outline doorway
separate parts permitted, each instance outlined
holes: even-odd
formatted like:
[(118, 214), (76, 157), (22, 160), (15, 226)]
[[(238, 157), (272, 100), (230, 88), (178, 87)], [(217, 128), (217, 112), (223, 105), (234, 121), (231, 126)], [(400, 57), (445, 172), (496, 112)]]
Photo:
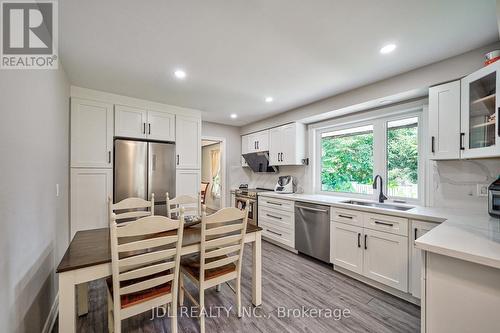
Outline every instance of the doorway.
[(202, 203), (206, 206), (208, 215), (224, 207), (225, 203), (225, 141), (221, 138), (204, 137), (202, 140), (202, 160), (201, 181)]

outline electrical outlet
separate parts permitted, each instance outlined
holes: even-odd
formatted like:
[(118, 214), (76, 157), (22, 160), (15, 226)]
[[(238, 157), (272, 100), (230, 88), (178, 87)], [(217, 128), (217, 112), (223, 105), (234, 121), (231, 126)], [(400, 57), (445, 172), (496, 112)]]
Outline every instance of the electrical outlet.
[(477, 196), (482, 197), (488, 196), (488, 188), (489, 184), (477, 184)]

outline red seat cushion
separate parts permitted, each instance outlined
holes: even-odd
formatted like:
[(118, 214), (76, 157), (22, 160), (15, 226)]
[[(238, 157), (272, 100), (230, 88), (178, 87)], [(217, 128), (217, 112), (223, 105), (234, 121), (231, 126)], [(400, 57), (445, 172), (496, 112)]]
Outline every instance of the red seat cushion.
[[(123, 295), (121, 295), (121, 309), (125, 308), (144, 302), (148, 301), (155, 298), (169, 294), (171, 291), (171, 282), (169, 282), (158, 286), (134, 293)], [(135, 279), (126, 281), (122, 281), (121, 286), (122, 287), (128, 286), (132, 284), (144, 281), (150, 279), (154, 277), (159, 277), (165, 275), (165, 273), (160, 273), (162, 274), (157, 274), (138, 279)], [(113, 286), (112, 277), (108, 277), (106, 280), (108, 288), (113, 296)]]
[[(188, 272), (189, 274), (198, 279), (200, 272), (200, 255), (194, 255), (182, 259), (181, 264), (182, 268)], [(212, 269), (206, 270), (205, 273), (205, 280), (213, 279), (231, 272), (236, 271), (236, 265), (233, 263), (231, 263), (226, 265)], [(226, 256), (220, 256), (218, 257), (210, 258), (206, 260), (207, 263), (228, 257)]]

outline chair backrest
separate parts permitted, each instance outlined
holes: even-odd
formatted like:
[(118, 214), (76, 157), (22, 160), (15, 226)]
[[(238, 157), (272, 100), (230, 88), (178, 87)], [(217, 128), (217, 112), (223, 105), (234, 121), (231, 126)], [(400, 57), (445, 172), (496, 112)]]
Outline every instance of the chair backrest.
[(207, 191), (209, 187), (210, 182), (203, 182), (201, 183), (200, 194), (201, 200), (201, 204), (205, 204), (206, 202)]
[(179, 215), (180, 208), (184, 208), (185, 215), (200, 215), (201, 207), (201, 200), (199, 196), (195, 197), (186, 195), (182, 195), (171, 199), (169, 197), (169, 193), (166, 193), (166, 197), (167, 217), (173, 218)]
[(244, 242), (248, 218), (248, 201), (246, 207), (243, 211), (233, 207), (224, 208), (209, 216), (206, 215), (206, 207), (203, 206), (201, 229), (200, 277), (200, 281), (204, 281), (205, 271), (227, 265), (233, 263), (236, 265), (238, 277), (241, 273), (241, 263), (243, 254)]
[[(110, 227), (110, 235), (112, 260), (113, 294), (121, 296), (138, 292), (170, 283), (174, 302), (177, 294), (175, 291), (177, 287), (179, 272), (184, 223), (184, 217), (182, 209), (179, 220), (173, 220), (163, 216), (150, 216), (141, 218), (122, 226), (117, 225), (114, 214)], [(114, 297), (115, 309), (121, 309), (121, 297)]]
[(154, 215), (154, 192), (151, 196), (151, 201), (143, 200), (145, 199), (135, 197), (127, 198), (115, 204), (112, 203), (112, 199), (108, 198), (109, 217), (111, 222), (111, 217), (113, 213), (115, 214), (114, 218), (118, 223), (121, 220), (131, 221), (131, 220), (143, 217)]

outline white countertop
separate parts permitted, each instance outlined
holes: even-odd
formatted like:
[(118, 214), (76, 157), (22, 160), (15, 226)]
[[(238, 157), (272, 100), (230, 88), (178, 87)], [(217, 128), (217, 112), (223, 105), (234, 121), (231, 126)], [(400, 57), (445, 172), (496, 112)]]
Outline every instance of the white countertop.
[[(262, 192), (259, 196), (329, 205), (330, 206), (391, 215), (439, 223), (438, 226), (416, 240), (417, 247), (427, 251), (497, 268), (500, 268), (500, 219), (490, 217), (486, 211), (428, 207), (417, 206), (407, 211), (401, 211), (375, 207), (361, 206), (342, 203), (353, 198), (313, 194), (282, 194), (271, 192)], [(360, 201), (364, 200), (354, 199)]]

